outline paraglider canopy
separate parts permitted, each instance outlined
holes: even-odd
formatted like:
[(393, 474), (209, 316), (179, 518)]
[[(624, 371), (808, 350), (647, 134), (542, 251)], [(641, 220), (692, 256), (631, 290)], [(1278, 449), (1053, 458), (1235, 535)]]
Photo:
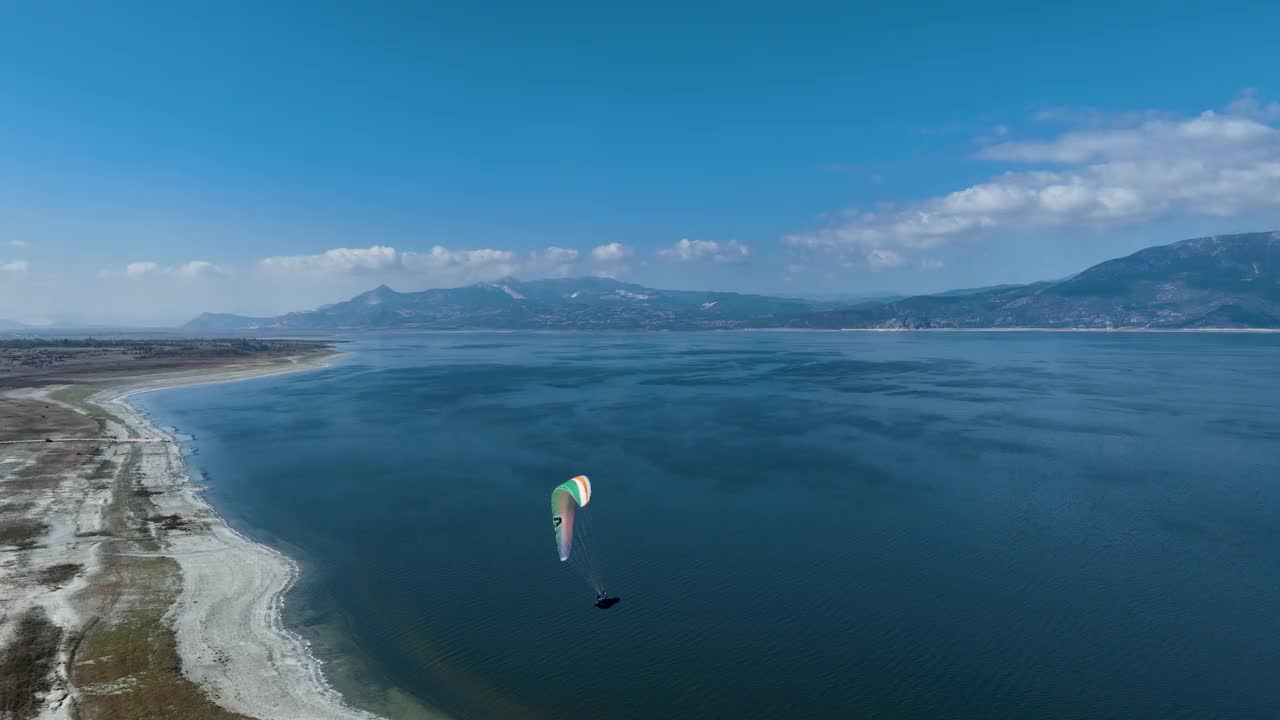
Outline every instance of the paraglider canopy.
[(619, 602), (616, 598), (610, 598), (604, 590), (604, 583), (600, 565), (592, 547), (590, 512), (581, 510), (590, 502), (593, 493), (591, 483), (585, 475), (579, 475), (556, 487), (551, 494), (552, 517), (556, 543), (559, 559), (581, 575), (596, 593), (596, 606), (603, 609)]
[(589, 479), (584, 475), (579, 475), (553, 489), (551, 500), (554, 530), (560, 561), (569, 560), (573, 542), (573, 532), (576, 508), (585, 507), (591, 499), (591, 487)]

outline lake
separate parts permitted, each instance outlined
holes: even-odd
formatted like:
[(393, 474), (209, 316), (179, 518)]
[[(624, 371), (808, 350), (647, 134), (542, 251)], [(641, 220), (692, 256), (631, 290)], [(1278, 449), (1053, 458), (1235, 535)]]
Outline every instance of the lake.
[[(1280, 335), (1094, 333), (727, 333), (452, 333), (357, 336), (332, 368), (290, 376), (158, 392), (136, 399), (159, 422), (189, 434), (189, 463), (208, 482), (210, 500), (234, 527), (299, 559), (305, 576), (288, 598), (286, 621), (313, 641), (335, 684), (354, 702), (398, 718), (428, 717), (429, 708), (455, 718), (976, 718), (1273, 719), (1280, 699)], [(596, 610), (591, 588), (556, 558), (548, 498), (553, 487), (583, 472), (591, 477), (590, 551), (620, 605)]]

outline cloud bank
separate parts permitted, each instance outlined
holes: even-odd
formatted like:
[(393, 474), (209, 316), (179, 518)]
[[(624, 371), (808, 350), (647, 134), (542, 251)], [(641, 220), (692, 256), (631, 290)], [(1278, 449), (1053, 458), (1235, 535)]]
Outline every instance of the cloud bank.
[(334, 248), (318, 254), (268, 257), (258, 261), (258, 268), (273, 275), (290, 277), (393, 276), (413, 276), (427, 283), (470, 282), (497, 278), (511, 274), (522, 266), (514, 252), (495, 249), (453, 250), (437, 244), (425, 252), (401, 251), (391, 246), (375, 245), (367, 248)]
[(709, 261), (720, 263), (736, 263), (745, 262), (750, 256), (750, 248), (734, 240), (722, 243), (718, 243), (714, 241), (682, 239), (669, 247), (657, 251), (658, 258), (675, 262), (686, 262)]
[(579, 250), (552, 246), (543, 250), (530, 252), (527, 268), (534, 276), (543, 275), (555, 277), (567, 277), (572, 273), (580, 255)]
[[(202, 278), (219, 277), (225, 275), (227, 271), (220, 266), (210, 262), (201, 260), (193, 260), (178, 266), (166, 267), (151, 261), (142, 261), (132, 262), (126, 265), (124, 276), (133, 279), (161, 276), (183, 278)], [(109, 277), (116, 274), (108, 269), (99, 274), (104, 277)]]
[(616, 242), (609, 243), (597, 246), (592, 250), (591, 255), (593, 260), (600, 263), (609, 263), (620, 262), (630, 257), (633, 253), (632, 249), (622, 243)]
[(1280, 119), (1280, 108), (1246, 95), (1222, 112), (1208, 111), (1192, 118), (1130, 116), (1127, 126), (1068, 131), (1044, 140), (1005, 141), (989, 145), (979, 153), (979, 158), (1014, 167), (990, 179), (940, 196), (877, 211), (845, 210), (831, 226), (785, 236), (784, 243), (794, 248), (861, 255), (872, 269), (890, 267), (901, 254), (925, 251), (978, 235), (1054, 229), (1067, 230), (1104, 229), (1180, 217), (1237, 217), (1280, 209), (1280, 130), (1268, 123)]
[(260, 261), (261, 266), (267, 270), (286, 273), (329, 274), (372, 273), (398, 267), (402, 261), (400, 253), (390, 246), (375, 245), (367, 248), (335, 248), (318, 254), (268, 257)]

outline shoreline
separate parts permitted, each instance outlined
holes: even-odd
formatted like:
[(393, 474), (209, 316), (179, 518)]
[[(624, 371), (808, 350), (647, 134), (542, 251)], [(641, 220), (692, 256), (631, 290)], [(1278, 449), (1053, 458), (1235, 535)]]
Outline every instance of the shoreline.
[(1141, 334), (1271, 334), (1280, 333), (1280, 328), (1082, 328), (994, 327), (992, 328), (741, 328), (746, 332), (764, 332), (779, 333), (802, 332), (841, 333), (985, 333), (1072, 333)]
[(162, 452), (145, 455), (138, 467), (138, 481), (146, 490), (160, 492), (153, 497), (158, 515), (193, 518), (197, 531), (168, 534), (165, 547), (154, 555), (175, 559), (181, 570), (181, 590), (165, 618), (173, 627), (183, 674), (223, 708), (249, 716), (285, 720), (376, 720), (378, 716), (350, 705), (324, 676), (322, 661), (315, 657), (307, 640), (283, 625), (282, 614), (286, 594), (298, 580), (301, 567), (291, 558), (234, 530), (203, 496), (202, 489), (192, 479), (178, 438), (154, 423), (129, 400), (139, 395), (160, 390), (250, 380), (329, 367), (341, 354), (335, 353), (313, 358), (292, 358), (287, 366), (228, 367), (213, 371), (133, 377), (110, 383), (84, 400), (119, 418), (130, 437), (158, 438)]

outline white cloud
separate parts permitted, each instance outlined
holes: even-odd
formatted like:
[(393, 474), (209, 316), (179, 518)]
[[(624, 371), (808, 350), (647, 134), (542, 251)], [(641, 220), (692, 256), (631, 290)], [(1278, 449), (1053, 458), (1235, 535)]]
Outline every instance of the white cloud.
[(550, 275), (564, 277), (570, 274), (580, 254), (578, 250), (551, 246), (539, 251), (533, 251), (529, 254), (528, 269), (533, 275)]
[(1227, 106), (1227, 112), (1232, 115), (1266, 121), (1270, 121), (1280, 119), (1280, 102), (1265, 102), (1259, 99), (1255, 88), (1246, 88), (1234, 101)]
[(512, 272), (516, 267), (515, 254), (509, 251), (492, 249), (454, 250), (438, 245), (425, 252), (401, 251), (389, 246), (374, 245), (367, 248), (334, 248), (318, 254), (268, 257), (259, 262), (260, 266), (273, 273), (312, 275), (369, 275), (399, 272), (418, 273), (430, 273), (448, 270), (461, 271), (475, 271), (496, 276)]
[(226, 274), (224, 268), (211, 262), (199, 260), (194, 260), (172, 269), (172, 272), (180, 276), (189, 278), (204, 277), (216, 277)]
[(678, 262), (685, 262), (705, 260), (722, 263), (733, 263), (742, 262), (748, 259), (750, 255), (750, 248), (734, 240), (723, 243), (719, 243), (712, 241), (683, 239), (675, 243), (671, 247), (659, 250), (657, 254), (662, 259)]
[(126, 275), (131, 278), (138, 278), (157, 273), (160, 271), (158, 263), (147, 261), (129, 263), (126, 267)]
[(557, 263), (570, 263), (576, 260), (580, 253), (575, 249), (567, 249), (554, 246), (550, 246), (539, 253), (534, 253), (544, 259), (550, 262)]
[(454, 277), (464, 280), (492, 279), (512, 274), (516, 269), (514, 253), (505, 250), (483, 249), (455, 251), (436, 244), (427, 252), (405, 252), (401, 255), (403, 267), (410, 272), (421, 273), (437, 273), (448, 272)]
[(1104, 227), (1174, 217), (1202, 216), (1237, 217), (1260, 211), (1280, 211), (1280, 130), (1239, 112), (1216, 113), (1209, 111), (1188, 119), (1147, 118), (1129, 127), (1072, 131), (1044, 141), (1013, 141), (991, 145), (980, 152), (982, 158), (1029, 168), (1012, 170), (955, 192), (878, 212), (845, 211), (832, 226), (785, 237), (784, 242), (796, 248), (843, 250), (849, 249), (902, 251), (933, 248), (976, 234), (1056, 228), (1073, 229)]
[[(153, 277), (204, 278), (225, 276), (228, 271), (223, 267), (207, 261), (199, 260), (194, 260), (177, 266), (164, 266), (152, 261), (140, 261), (129, 263), (125, 268), (123, 275), (132, 279), (139, 279)], [(103, 270), (98, 273), (99, 277), (109, 278), (121, 276), (118, 271), (110, 270)]]
[(377, 245), (366, 248), (337, 248), (313, 255), (273, 256), (260, 261), (261, 266), (269, 270), (288, 273), (330, 274), (365, 274), (395, 268), (401, 263), (400, 255), (395, 248)]
[(618, 242), (614, 242), (597, 246), (591, 250), (591, 258), (596, 267), (592, 274), (601, 277), (616, 277), (629, 274), (630, 268), (626, 261), (634, 254), (632, 248)]
[(592, 258), (595, 262), (602, 263), (607, 263), (620, 262), (631, 256), (633, 252), (631, 248), (619, 242), (615, 242), (597, 246), (592, 251)]
[(902, 255), (891, 250), (883, 249), (873, 249), (866, 254), (866, 260), (869, 267), (873, 270), (877, 270), (890, 269), (900, 267), (905, 264), (906, 260)]
[(29, 263), (24, 260), (15, 260), (0, 264), (0, 272), (19, 274), (26, 273), (29, 269)]
[(335, 248), (318, 254), (268, 257), (258, 262), (260, 268), (281, 278), (329, 278), (335, 282), (346, 277), (352, 283), (368, 283), (373, 277), (414, 286), (445, 286), (492, 280), (517, 273), (526, 268), (514, 252), (489, 248), (454, 250), (438, 244), (425, 251), (402, 251), (390, 246), (375, 245), (367, 248)]
[(1223, 149), (1237, 153), (1248, 150), (1258, 144), (1274, 143), (1277, 131), (1265, 124), (1244, 116), (1222, 115), (1207, 110), (1196, 118), (1177, 120), (1150, 120), (1132, 128), (1096, 130), (1070, 132), (1052, 140), (1039, 142), (1007, 142), (988, 147), (980, 154), (983, 158), (1016, 162), (1045, 163), (1072, 165), (1095, 161), (1112, 162), (1124, 160), (1140, 160), (1169, 155), (1171, 151), (1182, 157), (1205, 159), (1208, 152)]
[(18, 239), (9, 240), (6, 244), (7, 246), (17, 248), (21, 248), (26, 247), (27, 244), (26, 241)]

